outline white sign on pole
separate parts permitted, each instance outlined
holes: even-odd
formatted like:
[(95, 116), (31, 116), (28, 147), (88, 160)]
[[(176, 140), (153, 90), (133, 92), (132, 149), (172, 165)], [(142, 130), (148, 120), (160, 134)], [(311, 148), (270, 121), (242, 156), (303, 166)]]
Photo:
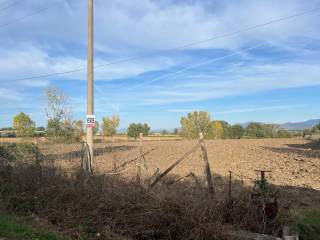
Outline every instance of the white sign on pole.
[(88, 128), (94, 128), (95, 126), (95, 115), (87, 115), (87, 119), (86, 124)]

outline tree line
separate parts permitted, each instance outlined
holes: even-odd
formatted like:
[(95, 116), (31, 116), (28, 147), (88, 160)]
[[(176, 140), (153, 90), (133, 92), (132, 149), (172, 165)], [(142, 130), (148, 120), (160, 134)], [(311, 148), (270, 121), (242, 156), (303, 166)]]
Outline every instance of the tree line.
[[(47, 101), (47, 105), (45, 110), (47, 118), (47, 124), (46, 128), (42, 127), (36, 128), (35, 122), (25, 113), (21, 112), (14, 116), (12, 124), (12, 128), (5, 128), (5, 137), (20, 137), (27, 138), (39, 136), (46, 137), (51, 142), (57, 143), (58, 142), (77, 142), (82, 140), (85, 133), (85, 123), (81, 120), (75, 120), (72, 118), (71, 109), (68, 105), (68, 100), (65, 94), (56, 87), (45, 89), (45, 96)], [(94, 129), (95, 136), (99, 133), (105, 136), (109, 136), (111, 137), (116, 134), (118, 128), (120, 123), (120, 119), (119, 116), (112, 116), (108, 117), (103, 117), (100, 125), (98, 121), (96, 121)], [(137, 138), (141, 132), (146, 136), (150, 133), (150, 127), (145, 123), (131, 123), (127, 130), (127, 135), (130, 137)]]
[(298, 132), (292, 132), (281, 128), (280, 125), (274, 124), (266, 124), (254, 122), (249, 124), (245, 127), (239, 124), (231, 125), (225, 121), (212, 120), (209, 112), (203, 111), (195, 111), (187, 114), (187, 116), (181, 118), (180, 123), (181, 125), (180, 134), (186, 138), (192, 139), (199, 137), (199, 133), (202, 132), (207, 139), (229, 139), (252, 138), (285, 138), (297, 136), (302, 134)]
[[(46, 127), (37, 127), (34, 121), (25, 113), (21, 112), (14, 116), (12, 124), (12, 128), (4, 128), (0, 136), (5, 137), (36, 137), (43, 136), (52, 142), (73, 142), (82, 141), (86, 128), (85, 123), (81, 120), (73, 120), (71, 108), (68, 105), (68, 98), (62, 91), (55, 87), (45, 89), (45, 94), (47, 102), (45, 110), (47, 118), (47, 123)], [(198, 138), (201, 131), (207, 139), (229, 139), (252, 138), (285, 138), (297, 136), (308, 136), (316, 133), (320, 133), (320, 123), (311, 129), (306, 129), (302, 131), (287, 131), (276, 124), (250, 123), (246, 126), (238, 124), (232, 125), (225, 121), (212, 120), (209, 112), (203, 111), (196, 111), (188, 113), (186, 117), (181, 117), (180, 122), (180, 128), (174, 129), (173, 134), (180, 135), (185, 138), (191, 139)], [(100, 123), (96, 121), (94, 132), (95, 135), (99, 134), (111, 137), (115, 135), (120, 124), (120, 120), (119, 116), (104, 116)], [(126, 133), (128, 136), (136, 139), (141, 132), (146, 137), (150, 132), (150, 126), (146, 123), (132, 123), (128, 127)], [(161, 134), (169, 134), (164, 129)]]

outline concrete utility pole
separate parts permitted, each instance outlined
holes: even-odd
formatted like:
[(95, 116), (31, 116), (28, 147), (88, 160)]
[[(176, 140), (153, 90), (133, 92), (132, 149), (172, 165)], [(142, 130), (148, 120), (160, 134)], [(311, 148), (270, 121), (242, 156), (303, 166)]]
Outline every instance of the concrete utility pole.
[(93, 0), (88, 0), (88, 43), (87, 64), (87, 141), (89, 148), (91, 158), (91, 162), (90, 163), (92, 169), (93, 167), (93, 156), (94, 158), (93, 151), (94, 147), (93, 146), (93, 134), (94, 124), (90, 126), (90, 124), (88, 124), (88, 119), (93, 118), (94, 120), (94, 98), (93, 81), (94, 77), (93, 66)]

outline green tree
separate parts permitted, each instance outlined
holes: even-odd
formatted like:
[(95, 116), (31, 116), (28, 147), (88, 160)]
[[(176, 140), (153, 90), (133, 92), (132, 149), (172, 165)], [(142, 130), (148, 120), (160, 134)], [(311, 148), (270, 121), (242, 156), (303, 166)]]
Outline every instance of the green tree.
[(316, 133), (320, 132), (320, 123), (316, 125), (312, 128), (312, 132), (314, 133)]
[(117, 116), (112, 116), (110, 117), (103, 117), (102, 120), (102, 129), (103, 135), (108, 136), (113, 136), (116, 132), (117, 127), (118, 127), (120, 122), (120, 118)]
[(222, 123), (220, 122), (222, 121), (212, 121), (211, 124), (211, 130), (209, 134), (209, 138), (220, 139), (222, 139), (224, 136), (224, 128)]
[(246, 127), (245, 132), (245, 134), (250, 137), (253, 138), (265, 138), (266, 136), (266, 134), (262, 124), (260, 123), (251, 123)]
[(236, 139), (240, 139), (244, 134), (245, 133), (245, 129), (239, 124), (235, 124), (237, 125), (233, 125), (231, 128), (231, 132), (232, 138)]
[(138, 123), (134, 123), (130, 124), (127, 130), (127, 134), (130, 138), (131, 137), (135, 138), (136, 140), (140, 133), (143, 133), (144, 136), (148, 136), (150, 129), (150, 127), (145, 122), (144, 124)]
[(13, 119), (13, 127), (16, 131), (16, 135), (19, 137), (31, 137), (35, 135), (35, 124), (28, 115), (22, 112), (18, 113)]
[(211, 118), (210, 113), (203, 111), (193, 111), (195, 112), (188, 113), (188, 117), (182, 117), (180, 121), (181, 127), (181, 134), (186, 137), (189, 138), (197, 138), (199, 137), (199, 133), (201, 132), (206, 136), (207, 136), (210, 130), (211, 126)]
[(278, 137), (278, 133), (280, 129), (281, 130), (280, 126), (276, 124), (268, 124), (256, 123), (252, 123), (248, 125), (246, 129), (246, 135), (251, 137), (254, 138), (271, 138)]
[(45, 90), (45, 94), (47, 101), (46, 113), (48, 118), (47, 127), (47, 138), (52, 142), (72, 142), (80, 140), (75, 129), (75, 122), (71, 118), (71, 112), (67, 105), (67, 98), (65, 94), (59, 89), (55, 87), (52, 87)]

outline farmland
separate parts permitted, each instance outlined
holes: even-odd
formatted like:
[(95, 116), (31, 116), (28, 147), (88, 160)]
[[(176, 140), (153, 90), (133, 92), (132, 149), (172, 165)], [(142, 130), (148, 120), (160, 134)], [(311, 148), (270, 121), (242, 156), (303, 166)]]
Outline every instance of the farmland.
[[(292, 138), (290, 139), (251, 139), (229, 140), (211, 140), (205, 141), (212, 172), (215, 177), (216, 186), (222, 193), (226, 192), (226, 182), (229, 177), (229, 171), (232, 171), (232, 180), (250, 188), (257, 178), (257, 170), (268, 170), (273, 171), (267, 177), (268, 181), (276, 186), (283, 207), (317, 207), (320, 202), (320, 147), (318, 143), (300, 138)], [(112, 169), (116, 168), (125, 162), (138, 156), (140, 147), (142, 145), (142, 152), (147, 152), (142, 169), (142, 174), (145, 178), (152, 175), (158, 169), (162, 172), (196, 144), (196, 140), (183, 140), (179, 141), (145, 141), (141, 144), (135, 141), (128, 141), (101, 143), (95, 144), (95, 170), (101, 174), (112, 173)], [(41, 145), (41, 152), (47, 160), (52, 160), (55, 165), (63, 169), (68, 169), (69, 173), (80, 166), (81, 144)], [(203, 168), (200, 149), (198, 149), (170, 172), (177, 177), (182, 177), (187, 175), (191, 172), (199, 177), (203, 176)], [(120, 174), (132, 179), (136, 170), (136, 164), (128, 164), (125, 168), (121, 169)]]

